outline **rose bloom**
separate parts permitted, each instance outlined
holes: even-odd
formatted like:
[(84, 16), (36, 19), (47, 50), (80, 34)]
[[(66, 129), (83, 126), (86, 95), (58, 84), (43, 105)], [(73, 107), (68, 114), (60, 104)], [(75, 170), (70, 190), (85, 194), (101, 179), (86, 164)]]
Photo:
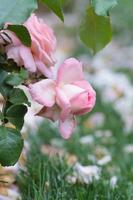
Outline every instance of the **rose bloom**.
[(41, 72), (41, 73), (47, 77), (52, 77), (53, 65), (54, 67), (55, 61), (53, 55), (55, 51), (56, 45), (56, 39), (54, 35), (53, 30), (46, 24), (42, 22), (44, 21), (39, 21), (35, 15), (36, 14), (32, 14), (30, 18), (24, 23), (24, 25), (28, 30), (30, 34), (32, 42), (32, 44), (30, 48), (29, 48), (22, 44), (22, 43), (13, 32), (6, 30), (6, 32), (9, 36), (10, 37), (12, 42), (8, 45), (6, 47), (7, 58), (12, 59), (20, 66), (24, 66), (29, 72), (33, 73), (37, 71)]
[(45, 79), (38, 82), (29, 86), (29, 90), (31, 95), (33, 99), (34, 100), (40, 104), (44, 107), (39, 111), (38, 115), (49, 119), (53, 121), (55, 121), (59, 120), (59, 127), (61, 135), (65, 138), (69, 138), (72, 133), (76, 123), (75, 120), (75, 116), (78, 115), (82, 115), (87, 113), (91, 111), (95, 104), (96, 97), (96, 93), (88, 82), (84, 80), (82, 69), (82, 63), (77, 60), (73, 58), (69, 58), (71, 59), (68, 59), (59, 67), (56, 80), (50, 79)]

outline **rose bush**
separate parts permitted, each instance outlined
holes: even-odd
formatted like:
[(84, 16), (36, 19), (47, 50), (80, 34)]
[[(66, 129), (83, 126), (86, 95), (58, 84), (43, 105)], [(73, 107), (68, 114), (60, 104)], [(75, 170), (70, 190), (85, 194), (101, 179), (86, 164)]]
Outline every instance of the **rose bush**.
[[(68, 139), (73, 132), (76, 125), (76, 116), (83, 115), (91, 111), (95, 104), (96, 94), (90, 84), (84, 79), (82, 67), (82, 63), (74, 58), (70, 58), (64, 61), (64, 62), (58, 69), (56, 77), (54, 80), (54, 75), (56, 71), (55, 64), (54, 54), (56, 46), (56, 39), (52, 30), (49, 26), (38, 20), (36, 16), (33, 13), (30, 18), (22, 25), (15, 25), (6, 23), (3, 30), (0, 31), (0, 72), (1, 76), (0, 85), (0, 91), (3, 97), (3, 107), (0, 114), (1, 122), (0, 130), (1, 134), (0, 141), (1, 145), (0, 158), (0, 163), (4, 166), (14, 165), (17, 161), (21, 153), (23, 146), (23, 139), (21, 136), (21, 132), (24, 122), (24, 117), (28, 110), (27, 107), (31, 105), (23, 90), (19, 86), (22, 84), (29, 88), (29, 91), (33, 100), (39, 103), (43, 107), (35, 114), (51, 120), (59, 122), (59, 130), (63, 138)], [(9, 124), (11, 128), (7, 128), (7, 124)], [(12, 148), (12, 153), (10, 153)]]
[[(55, 61), (53, 57), (56, 45), (56, 39), (52, 30), (49, 26), (38, 20), (34, 13), (24, 24), (27, 29), (30, 35), (31, 39), (31, 47), (27, 47), (17, 36), (15, 33), (10, 30), (1, 30), (1, 45), (5, 45), (5, 51), (7, 55), (7, 58), (13, 59), (19, 66), (24, 66), (28, 71), (33, 73), (39, 71), (48, 78), (39, 81), (34, 76), (34, 80), (28, 81), (28, 83), (35, 82), (29, 85), (29, 90), (31, 95), (34, 100), (43, 106), (41, 110), (37, 114), (53, 121), (59, 121), (59, 127), (61, 135), (65, 138), (69, 138), (72, 133), (76, 123), (75, 116), (85, 114), (91, 111), (95, 104), (96, 95), (95, 92), (91, 86), (84, 78), (82, 68), (82, 63), (74, 58), (67, 59), (58, 69), (57, 76), (55, 80), (53, 78)], [(7, 41), (7, 43), (4, 42)]]
[(77, 60), (73, 58), (69, 58), (71, 59), (68, 59), (59, 67), (56, 80), (50, 79), (45, 79), (38, 82), (29, 86), (29, 90), (31, 95), (33, 99), (34, 100), (40, 104), (44, 107), (39, 111), (38, 115), (45, 117), (54, 121), (59, 120), (59, 127), (61, 135), (65, 138), (69, 138), (72, 133), (75, 126), (75, 116), (78, 115), (82, 115), (87, 113), (91, 111), (95, 104), (96, 95), (95, 92), (89, 83), (86, 81), (84, 79), (82, 68), (82, 63)]

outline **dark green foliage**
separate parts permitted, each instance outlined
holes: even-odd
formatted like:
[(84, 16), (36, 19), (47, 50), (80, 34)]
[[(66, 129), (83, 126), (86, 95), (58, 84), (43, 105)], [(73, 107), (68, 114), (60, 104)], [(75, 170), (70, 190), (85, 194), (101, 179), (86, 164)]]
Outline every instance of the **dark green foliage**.
[(96, 53), (106, 46), (110, 41), (112, 36), (112, 33), (110, 21), (109, 17), (99, 16), (95, 13), (94, 8), (89, 5), (86, 10), (86, 12), (82, 22), (80, 26), (80, 38), (85, 45), (95, 54)]
[(105, 16), (109, 15), (109, 11), (114, 7), (117, 5), (118, 0), (99, 0), (101, 1), (97, 0), (92, 0), (92, 4), (95, 10), (96, 14), (103, 16)]
[(18, 72), (13, 72), (7, 76), (5, 81), (6, 83), (7, 84), (13, 86), (17, 86), (21, 84), (27, 79), (28, 79), (28, 72), (24, 69), (20, 69), (20, 71)]
[[(28, 78), (27, 74), (24, 69), (18, 69), (21, 71), (15, 72), (11, 72), (10, 74), (6, 71), (2, 69), (0, 71), (0, 77), (1, 75), (0, 84), (0, 92), (4, 98), (2, 111), (0, 113), (1, 126), (0, 127), (0, 164), (3, 166), (7, 166), (14, 165), (17, 161), (19, 157), (23, 147), (23, 140), (22, 140), (20, 132), (19, 132), (22, 128), (24, 121), (24, 117), (27, 111), (27, 105), (31, 106), (30, 105), (30, 104), (27, 97), (23, 91), (24, 90), (22, 90), (18, 88), (14, 88), (14, 84), (16, 86), (24, 82), (25, 78)], [(8, 122), (9, 122), (14, 125), (16, 129), (9, 129), (5, 127)]]
[(21, 105), (13, 105), (9, 107), (6, 111), (6, 117), (11, 123), (15, 125), (18, 130), (21, 130), (24, 122), (24, 117), (27, 112), (27, 107), (25, 105), (19, 104)]
[(50, 0), (52, 1), (46, 0), (40, 0), (49, 8), (63, 21), (64, 21), (64, 17), (62, 7), (63, 1), (61, 0)]
[(12, 91), (12, 92), (9, 97), (9, 101), (14, 104), (27, 104), (29, 107), (31, 105), (29, 101), (28, 100), (27, 96), (25, 95), (24, 91), (18, 88), (14, 88)]
[(0, 164), (2, 164), (4, 166), (10, 166), (15, 164), (19, 158), (21, 152), (23, 147), (23, 140), (19, 132), (14, 129), (3, 127), (1, 125), (0, 130)]
[(20, 67), (18, 66), (17, 65), (12, 59), (7, 59), (7, 58), (6, 54), (1, 53), (0, 56), (0, 66), (1, 70), (4, 70), (6, 72), (19, 72), (20, 71)]
[(36, 8), (37, 10), (37, 0), (18, 0), (20, 1), (16, 0), (12, 0), (14, 1), (8, 0), (0, 0), (0, 25), (4, 25), (3, 24), (8, 22), (13, 23), (21, 23), (25, 21)]
[(8, 25), (7, 29), (15, 33), (16, 35), (25, 46), (30, 47), (31, 45), (31, 38), (29, 33), (26, 27), (22, 25)]

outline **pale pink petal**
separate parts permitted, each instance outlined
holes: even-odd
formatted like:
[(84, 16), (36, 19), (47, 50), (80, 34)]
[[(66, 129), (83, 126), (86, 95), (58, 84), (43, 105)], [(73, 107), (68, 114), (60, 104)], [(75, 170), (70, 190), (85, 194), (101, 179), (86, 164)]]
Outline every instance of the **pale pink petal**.
[[(32, 51), (39, 60), (40, 57), (40, 61), (44, 62), (45, 64), (46, 65), (51, 66), (55, 63), (55, 59), (53, 59), (53, 54), (55, 51), (56, 43), (56, 39), (52, 29), (46, 24), (41, 20), (38, 20), (38, 19), (35, 14), (30, 15), (32, 16), (23, 24), (26, 26), (30, 33), (32, 40), (32, 48), (31, 46)], [(40, 56), (41, 54), (41, 58)]]
[(33, 37), (32, 40), (32, 44), (31, 49), (34, 56), (35, 58), (36, 56), (39, 61), (39, 58), (41, 62), (42, 61), (44, 63), (46, 64), (44, 65), (51, 66), (54, 64), (55, 64), (55, 60), (53, 58), (50, 53), (48, 53), (45, 49), (41, 47), (41, 42), (40, 42), (36, 39)]
[(92, 87), (89, 83), (88, 81), (84, 80), (80, 81), (73, 82), (75, 83), (73, 84), (79, 87), (89, 91), (89, 90), (95, 93), (94, 89)]
[(71, 102), (71, 106), (72, 112), (74, 115), (82, 115), (87, 113), (91, 111), (95, 104), (95, 102), (96, 98), (95, 93), (93, 93), (86, 91), (88, 92), (84, 92), (80, 94), (76, 97), (72, 98), (70, 102)]
[(47, 25), (43, 23), (41, 23), (41, 27), (39, 24), (39, 27), (36, 23), (34, 26), (36, 28), (37, 32), (37, 34), (34, 34), (35, 30), (33, 33), (36, 39), (39, 40), (41, 47), (47, 51), (49, 54), (52, 50), (53, 53), (55, 51), (56, 43), (56, 39), (51, 28)]
[(70, 115), (63, 123), (60, 119), (59, 126), (60, 132), (62, 137), (66, 139), (68, 139), (71, 135), (75, 127), (76, 123), (75, 119), (73, 115)]
[[(85, 89), (88, 93), (88, 103), (87, 107), (83, 109), (83, 110), (79, 112), (80, 115), (83, 114), (87, 113), (85, 112), (90, 112), (94, 106), (95, 105), (96, 97), (96, 93), (95, 91), (89, 83), (88, 81), (84, 80), (82, 81), (78, 81), (74, 83), (76, 85), (80, 87)], [(78, 104), (78, 100), (79, 98), (80, 100), (80, 96), (78, 99), (74, 99), (72, 101), (74, 106), (75, 105), (76, 107), (76, 101)], [(82, 97), (82, 94), (81, 95)]]
[(51, 66), (55, 64), (55, 60), (53, 55), (53, 58), (50, 53), (49, 55), (48, 53), (44, 51), (40, 52), (42, 53), (41, 56), (41, 60), (45, 63), (46, 63), (47, 66)]
[(53, 51), (54, 52), (56, 48), (57, 43), (56, 38), (55, 36), (52, 28), (43, 22), (42, 23), (41, 29), (42, 28), (41, 32), (45, 32), (45, 39), (46, 43), (45, 47), (49, 52)]
[(40, 104), (41, 104), (47, 107), (52, 107), (55, 103), (55, 81), (50, 79), (45, 79), (43, 80), (38, 82), (34, 84), (31, 84), (29, 87), (29, 91), (33, 99), (34, 100)]
[(17, 64), (21, 66), (22, 64), (23, 66), (23, 62), (21, 62), (20, 55), (19, 53), (20, 47), (6, 47), (6, 50), (8, 59), (13, 59)]
[(56, 105), (52, 106), (54, 107), (46, 107), (44, 106), (36, 115), (47, 118), (54, 122), (58, 120), (60, 115), (60, 110), (58, 106)]
[(52, 79), (54, 75), (53, 67), (47, 67), (44, 63), (39, 60), (34, 59), (36, 60), (35, 61), (37, 68), (39, 71), (40, 72), (46, 77)]
[(30, 48), (26, 47), (23, 45), (21, 45), (20, 50), (20, 55), (23, 62), (23, 64), (27, 70), (33, 73), (36, 72), (36, 67), (34, 59), (32, 54)]
[(82, 63), (77, 60), (73, 58), (70, 58), (66, 60), (65, 61), (60, 67), (57, 74), (57, 83), (59, 84), (63, 83), (65, 84), (69, 83), (70, 84), (76, 81), (84, 80), (83, 79), (83, 74), (82, 67)]
[[(42, 47), (46, 49), (45, 50), (50, 52), (55, 50), (56, 44), (56, 39), (53, 31), (51, 27), (44, 23), (43, 20), (39, 19), (39, 21), (35, 14), (32, 14), (30, 18), (29, 19), (29, 24), (28, 28), (32, 23), (32, 27), (29, 28), (33, 30), (29, 32), (32, 32), (37, 39), (37, 40), (41, 40), (42, 38), (42, 40), (41, 44), (45, 46)], [(34, 29), (31, 28), (34, 27)], [(35, 32), (35, 29), (37, 31)], [(37, 33), (38, 34), (34, 34), (36, 33)]]
[(85, 91), (86, 90), (82, 88), (72, 84), (66, 84), (61, 87), (62, 90), (65, 94), (69, 100), (74, 97)]
[(71, 106), (69, 100), (65, 94), (61, 89), (57, 87), (56, 90), (56, 101), (58, 105), (61, 109), (61, 116), (60, 117), (62, 120), (63, 121), (67, 118), (70, 113), (71, 109)]

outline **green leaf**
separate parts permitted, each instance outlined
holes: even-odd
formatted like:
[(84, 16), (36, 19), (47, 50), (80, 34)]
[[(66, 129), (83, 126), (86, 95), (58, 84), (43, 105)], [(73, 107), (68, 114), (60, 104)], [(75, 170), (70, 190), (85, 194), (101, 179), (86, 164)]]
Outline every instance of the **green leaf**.
[(9, 74), (6, 79), (6, 83), (9, 85), (13, 86), (17, 86), (21, 84), (23, 81), (23, 80), (18, 73), (14, 73), (14, 72), (10, 74)]
[(7, 76), (5, 80), (6, 84), (13, 86), (17, 86), (21, 84), (26, 80), (28, 79), (29, 75), (28, 71), (24, 69), (20, 68), (22, 69), (18, 72), (19, 73), (13, 72)]
[(0, 78), (1, 76), (0, 81), (0, 93), (4, 96), (2, 97), (7, 98), (10, 94), (12, 87), (13, 86), (7, 85), (5, 81), (8, 75), (9, 74), (5, 71), (1, 69), (0, 70)]
[(3, 84), (3, 83), (8, 75), (8, 73), (2, 69), (0, 69), (0, 85)]
[(4, 118), (4, 122), (7, 123), (8, 121), (8, 119), (6, 117), (6, 113), (10, 106), (11, 107), (13, 104), (7, 100), (5, 103), (5, 105), (3, 107), (2, 111)]
[(14, 61), (13, 59), (8, 59), (6, 55), (4, 54), (0, 54), (0, 68), (7, 72), (14, 72), (12, 71), (17, 72), (21, 71), (20, 70), (20, 67), (18, 66), (17, 65)]
[(14, 129), (3, 127), (1, 125), (0, 130), (0, 164), (3, 166), (10, 166), (15, 164), (18, 160), (20, 156), (23, 146), (23, 140), (20, 133)]
[(21, 71), (20, 70), (20, 67), (16, 64), (18, 63), (14, 63), (16, 62), (12, 59), (8, 59), (6, 54), (5, 53), (1, 53), (0, 56), (0, 66), (1, 70), (5, 71), (5, 73), (8, 72), (14, 72), (12, 71), (17, 72)]
[(112, 32), (111, 28), (110, 21), (109, 17), (105, 17), (96, 15), (93, 8), (90, 6), (89, 6), (86, 11), (85, 17), (84, 18), (81, 24), (80, 29), (80, 38), (83, 42), (86, 45), (94, 52), (92, 53), (96, 53), (106, 46), (110, 41), (112, 37)]
[(21, 67), (20, 74), (19, 72), (20, 77), (24, 80), (28, 79), (29, 75), (28, 71), (26, 69), (22, 68)]
[(22, 23), (23, 22), (30, 16), (33, 11), (37, 9), (37, 0), (4, 0), (0, 0), (0, 24), (7, 23), (5, 22), (10, 22), (16, 24)]
[(18, 130), (21, 130), (24, 122), (24, 117), (27, 111), (27, 107), (24, 105), (13, 105), (7, 109), (6, 113), (6, 117), (11, 123), (15, 125)]
[(14, 104), (27, 104), (29, 107), (31, 105), (29, 101), (28, 100), (27, 96), (25, 95), (24, 91), (18, 88), (14, 88), (9, 98), (9, 101)]
[(0, 86), (0, 92), (3, 97), (6, 98), (10, 95), (12, 88), (11, 86), (4, 83), (1, 85)]
[(0, 110), (0, 120), (4, 120), (4, 116), (2, 112)]
[(42, 2), (46, 4), (48, 8), (49, 8), (63, 21), (64, 21), (64, 17), (62, 7), (62, 2), (63, 4), (62, 0), (42, 0)]
[(26, 27), (22, 25), (8, 25), (7, 29), (15, 33), (16, 35), (21, 41), (25, 46), (30, 47), (31, 47), (31, 38), (29, 33)]
[(97, 15), (106, 16), (107, 16), (110, 10), (111, 9), (117, 5), (118, 0), (92, 0), (92, 4)]

